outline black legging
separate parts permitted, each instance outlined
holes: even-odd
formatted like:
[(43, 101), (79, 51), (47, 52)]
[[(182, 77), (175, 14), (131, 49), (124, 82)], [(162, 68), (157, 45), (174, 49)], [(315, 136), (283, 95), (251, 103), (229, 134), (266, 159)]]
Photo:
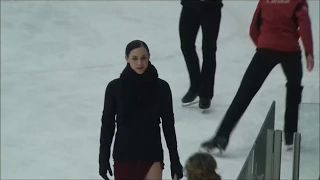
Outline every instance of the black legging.
[[(212, 98), (214, 93), (214, 86), (216, 66), (216, 60), (217, 40), (220, 26), (221, 14), (221, 7), (222, 6), (218, 5), (213, 7), (208, 10), (203, 10), (191, 7), (182, 7), (180, 18), (179, 29), (181, 48), (187, 67), (189, 75), (190, 81), (190, 90), (194, 92), (198, 92), (200, 97), (207, 98)], [(200, 73), (200, 68), (199, 59), (196, 50), (195, 44), (198, 31), (201, 25), (202, 31), (202, 47), (203, 59), (202, 70)]]
[(276, 65), (280, 63), (287, 80), (286, 86), (287, 90), (286, 99), (286, 106), (285, 115), (284, 132), (292, 133), (297, 132), (298, 124), (298, 119), (299, 105), (301, 101), (302, 92), (303, 88), (301, 84), (303, 74), (302, 69), (301, 52), (286, 53), (269, 50), (257, 50), (244, 75), (239, 88), (229, 108), (226, 113), (224, 118), (217, 132), (217, 136), (222, 136), (228, 138), (236, 125), (242, 116), (249, 105), (251, 101), (258, 91), (262, 85), (269, 74)]

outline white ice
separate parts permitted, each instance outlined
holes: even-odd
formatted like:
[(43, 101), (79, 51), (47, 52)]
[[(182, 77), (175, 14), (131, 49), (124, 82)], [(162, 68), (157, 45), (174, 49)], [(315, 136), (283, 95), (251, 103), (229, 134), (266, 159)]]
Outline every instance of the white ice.
[[(178, 24), (181, 7), (178, 1), (117, 1), (1, 1), (1, 179), (99, 179), (98, 170), (98, 157), (100, 124), (105, 88), (109, 81), (118, 77), (125, 65), (124, 52), (126, 44), (133, 39), (141, 39), (147, 43), (151, 51), (151, 60), (158, 69), (160, 76), (168, 82), (172, 89), (179, 151), (183, 165), (189, 156), (197, 150), (200, 143), (214, 134), (219, 123), (231, 102), (239, 85), (241, 78), (255, 51), (253, 44), (248, 35), (249, 26), (257, 1), (225, 1), (223, 10), (221, 29), (218, 42), (216, 84), (211, 113), (203, 115), (197, 108), (182, 108), (179, 102), (189, 85), (186, 67), (180, 50)], [(273, 100), (277, 101), (276, 128), (282, 130), (285, 95), (285, 79), (280, 66), (276, 66), (254, 99), (232, 135), (230, 144), (225, 158), (217, 158), (219, 171), (224, 179), (236, 179)], [(305, 124), (301, 132), (309, 132), (303, 137), (302, 150), (301, 179), (314, 179), (319, 177), (319, 126), (313, 126), (316, 122)], [(304, 71), (303, 84), (305, 88), (303, 94), (303, 102), (319, 103), (319, 1), (309, 1), (314, 39), (315, 60), (316, 64), (313, 73)], [(282, 179), (291, 178), (292, 153), (284, 152)], [(164, 179), (170, 179), (170, 166), (166, 144), (163, 139), (165, 158)], [(201, 58), (201, 31), (199, 31), (197, 49)], [(309, 135), (313, 135), (313, 139)]]

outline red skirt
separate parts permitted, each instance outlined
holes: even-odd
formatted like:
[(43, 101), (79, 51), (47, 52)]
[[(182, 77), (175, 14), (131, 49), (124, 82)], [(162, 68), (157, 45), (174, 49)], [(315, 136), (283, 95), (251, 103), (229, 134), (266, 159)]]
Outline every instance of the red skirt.
[[(143, 180), (144, 178), (147, 174), (154, 163), (154, 162), (133, 163), (121, 162), (119, 162), (115, 161), (114, 164), (114, 180)], [(162, 169), (164, 169), (164, 163), (162, 163)]]

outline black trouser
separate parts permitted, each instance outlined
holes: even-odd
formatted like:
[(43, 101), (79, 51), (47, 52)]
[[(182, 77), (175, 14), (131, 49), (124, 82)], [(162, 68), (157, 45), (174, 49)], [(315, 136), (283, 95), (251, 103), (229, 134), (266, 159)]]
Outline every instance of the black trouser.
[(298, 120), (299, 107), (301, 100), (303, 86), (302, 88), (301, 83), (303, 74), (302, 69), (301, 52), (286, 53), (269, 50), (257, 50), (243, 77), (242, 81), (238, 90), (229, 108), (226, 113), (224, 118), (217, 132), (217, 136), (222, 136), (228, 138), (236, 125), (242, 116), (249, 105), (251, 101), (262, 85), (269, 74), (276, 65), (280, 63), (287, 80), (286, 86), (287, 90), (286, 99), (286, 104), (284, 128), (284, 132), (292, 133), (297, 132)]
[[(179, 29), (181, 48), (187, 67), (189, 75), (190, 81), (190, 91), (198, 92), (200, 97), (209, 98), (211, 99), (213, 96), (215, 76), (216, 66), (216, 60), (217, 40), (220, 26), (221, 14), (221, 6), (217, 5), (209, 9), (203, 10), (191, 7), (187, 7), (183, 6), (180, 17)], [(200, 73), (200, 66), (195, 44), (198, 31), (201, 25), (202, 31), (202, 46), (203, 60), (202, 69)]]

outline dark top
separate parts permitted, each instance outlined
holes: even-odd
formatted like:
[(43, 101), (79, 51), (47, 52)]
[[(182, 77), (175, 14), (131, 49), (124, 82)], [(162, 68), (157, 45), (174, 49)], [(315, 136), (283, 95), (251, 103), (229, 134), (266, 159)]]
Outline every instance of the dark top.
[(223, 5), (222, 0), (206, 0), (202, 1), (198, 0), (181, 0), (181, 5), (188, 7), (191, 7), (199, 9), (207, 9), (211, 8), (222, 7)]
[(113, 158), (115, 161), (130, 162), (148, 162), (163, 161), (163, 152), (161, 140), (160, 124), (162, 121), (162, 127), (170, 156), (170, 160), (179, 160), (177, 149), (177, 143), (174, 122), (174, 117), (172, 103), (172, 97), (170, 88), (167, 82), (159, 78), (157, 71), (149, 61), (149, 65), (144, 74), (140, 75), (134, 72), (128, 64), (121, 74), (120, 78), (115, 79), (108, 84), (106, 89), (104, 107), (102, 118), (102, 122), (100, 140), (100, 149), (99, 160), (100, 166), (109, 162), (110, 154), (110, 148), (115, 130), (115, 122), (117, 125), (117, 131), (115, 137), (115, 142), (113, 152)]

